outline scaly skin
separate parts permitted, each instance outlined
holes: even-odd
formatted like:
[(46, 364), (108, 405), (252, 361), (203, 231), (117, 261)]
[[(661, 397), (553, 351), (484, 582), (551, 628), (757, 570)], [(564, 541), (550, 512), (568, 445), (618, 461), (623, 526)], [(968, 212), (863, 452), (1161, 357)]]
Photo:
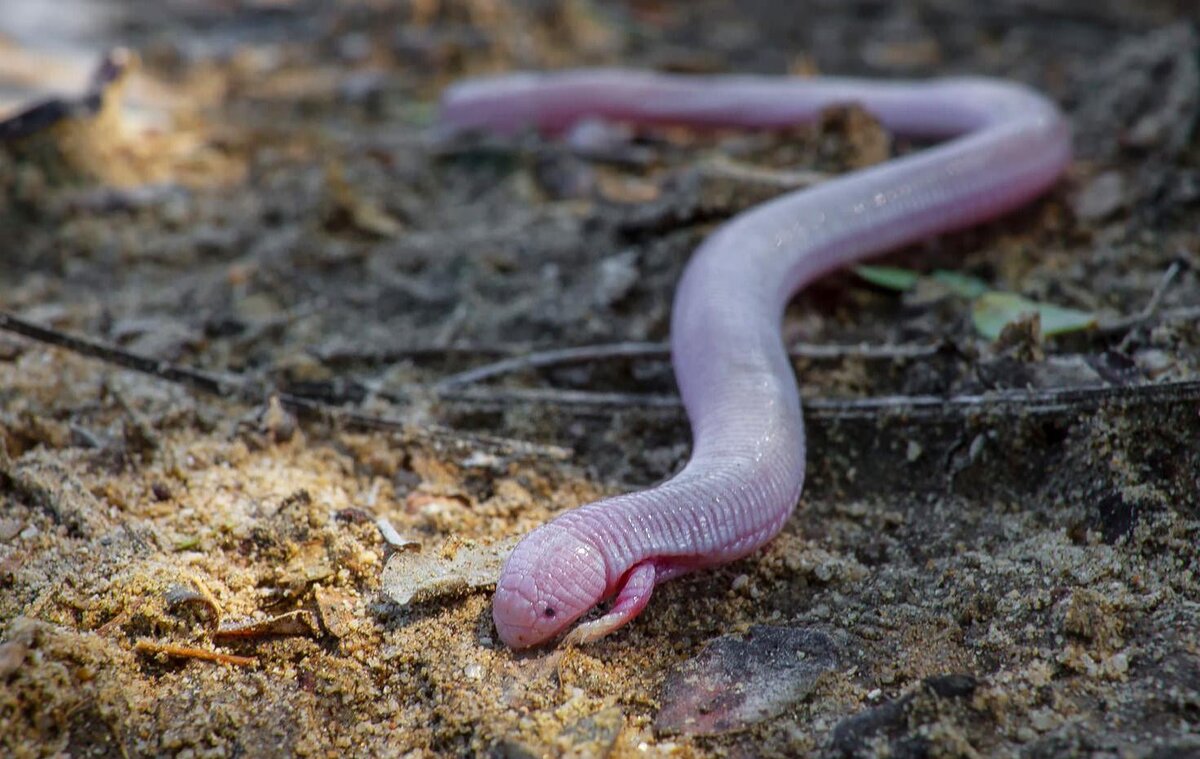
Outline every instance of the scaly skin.
[(794, 292), (829, 271), (888, 250), (998, 216), (1038, 196), (1054, 183), (1071, 158), (1068, 128), (1056, 107), (1037, 93), (1019, 85), (981, 78), (892, 83), (832, 78), (804, 79), (741, 76), (687, 77), (614, 70), (585, 70), (560, 73), (516, 75), (469, 81), (452, 87), (443, 98), (442, 124), (452, 130), (477, 129), (507, 132), (529, 127), (557, 132), (588, 116), (636, 123), (709, 126), (780, 127), (812, 119), (829, 106), (859, 103), (897, 135), (951, 139), (935, 147), (773, 199), (726, 222), (707, 239), (689, 262), (675, 297), (670, 335), (675, 373), (694, 434), (693, 456), (676, 477), (654, 488), (609, 498), (568, 512), (526, 535), (509, 557), (498, 582), (492, 613), (502, 641), (515, 648), (533, 646), (556, 637), (605, 598), (617, 596), (613, 607), (600, 618), (577, 627), (566, 638), (576, 643), (599, 638), (631, 620), (645, 607), (655, 584), (693, 570), (732, 561), (757, 550), (781, 529), (799, 500), (804, 476), (804, 432), (797, 385), (779, 332), (783, 309)]

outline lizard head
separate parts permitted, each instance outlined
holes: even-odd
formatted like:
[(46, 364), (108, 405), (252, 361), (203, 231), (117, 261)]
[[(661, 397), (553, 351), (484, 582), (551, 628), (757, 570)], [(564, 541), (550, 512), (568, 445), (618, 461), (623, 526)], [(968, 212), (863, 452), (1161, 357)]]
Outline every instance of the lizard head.
[(534, 646), (554, 638), (601, 601), (608, 591), (606, 563), (597, 545), (561, 525), (551, 522), (531, 532), (516, 546), (504, 565), (494, 597), (493, 618), (501, 639), (508, 647), (519, 648)]

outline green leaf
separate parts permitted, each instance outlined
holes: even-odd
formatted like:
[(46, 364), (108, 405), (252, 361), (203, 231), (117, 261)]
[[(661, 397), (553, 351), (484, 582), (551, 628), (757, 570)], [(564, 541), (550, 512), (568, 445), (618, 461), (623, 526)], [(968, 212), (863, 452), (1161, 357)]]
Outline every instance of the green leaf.
[(1040, 317), (1042, 335), (1050, 336), (1084, 330), (1096, 325), (1096, 316), (1087, 312), (1036, 302), (1012, 293), (992, 291), (981, 295), (972, 303), (972, 319), (977, 330), (988, 339), (995, 340), (1005, 327), (1029, 314), (1035, 313)]
[(982, 280), (972, 276), (948, 270), (935, 270), (931, 275), (932, 279), (936, 281), (952, 293), (960, 297), (971, 299), (978, 298), (991, 290), (988, 284)]
[(920, 278), (920, 275), (913, 271), (896, 267), (861, 265), (854, 267), (853, 271), (863, 279), (877, 286), (897, 291), (906, 291), (912, 289)]
[(176, 551), (184, 551), (193, 549), (200, 545), (201, 539), (198, 535), (193, 535), (191, 536), (183, 536), (176, 540), (174, 547)]
[(438, 115), (438, 109), (437, 104), (418, 101), (408, 101), (400, 106), (400, 120), (416, 126), (430, 126), (435, 122)]
[(1097, 317), (1091, 313), (1069, 308), (1056, 306), (1052, 304), (1039, 304), (1039, 312), (1041, 319), (1043, 335), (1051, 336), (1086, 330), (1095, 327), (1097, 323)]

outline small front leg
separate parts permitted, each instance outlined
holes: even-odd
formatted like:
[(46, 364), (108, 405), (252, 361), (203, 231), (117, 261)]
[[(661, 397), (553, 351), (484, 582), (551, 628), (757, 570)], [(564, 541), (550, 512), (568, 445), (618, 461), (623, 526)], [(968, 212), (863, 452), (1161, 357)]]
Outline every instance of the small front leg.
[(658, 572), (653, 561), (645, 561), (634, 566), (626, 576), (624, 583), (618, 591), (613, 607), (602, 617), (574, 628), (564, 639), (565, 645), (575, 645), (593, 642), (607, 635), (635, 618), (647, 605), (656, 582)]

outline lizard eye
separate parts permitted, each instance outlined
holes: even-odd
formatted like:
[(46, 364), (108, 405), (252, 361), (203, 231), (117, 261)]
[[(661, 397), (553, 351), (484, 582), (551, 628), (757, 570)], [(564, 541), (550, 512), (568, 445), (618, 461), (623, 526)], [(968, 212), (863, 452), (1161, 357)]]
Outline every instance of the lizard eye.
[(546, 607), (543, 613), (546, 618), (552, 618), (556, 616), (556, 610), (551, 607)]

